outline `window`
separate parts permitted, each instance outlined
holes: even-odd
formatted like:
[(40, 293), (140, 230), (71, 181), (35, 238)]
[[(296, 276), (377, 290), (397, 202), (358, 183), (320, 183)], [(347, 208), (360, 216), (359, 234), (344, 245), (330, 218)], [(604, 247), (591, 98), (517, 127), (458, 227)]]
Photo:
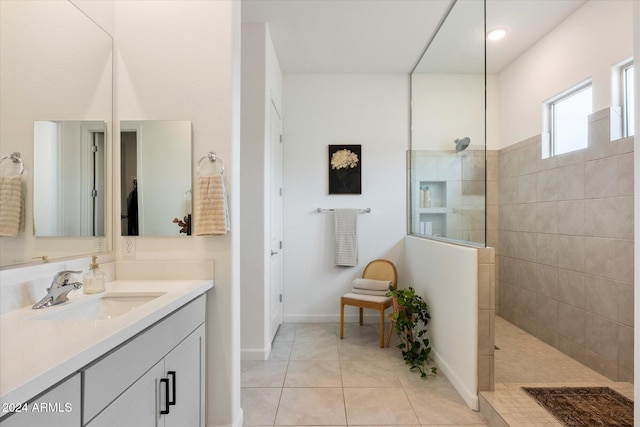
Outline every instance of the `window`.
[(621, 68), (622, 77), (623, 107), (623, 136), (627, 137), (635, 134), (635, 123), (634, 125), (635, 110), (634, 89), (635, 91), (634, 72), (634, 65), (630, 63)]
[(586, 148), (588, 144), (588, 117), (592, 112), (592, 86), (590, 81), (575, 87), (548, 102), (550, 125), (550, 152), (552, 156)]

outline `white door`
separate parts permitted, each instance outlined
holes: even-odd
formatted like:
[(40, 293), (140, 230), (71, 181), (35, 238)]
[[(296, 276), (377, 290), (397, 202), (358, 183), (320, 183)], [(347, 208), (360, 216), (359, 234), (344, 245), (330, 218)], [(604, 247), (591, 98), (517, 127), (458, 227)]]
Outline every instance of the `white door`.
[(278, 111), (271, 101), (270, 116), (270, 133), (271, 151), (270, 180), (271, 184), (269, 201), (270, 205), (270, 264), (269, 329), (270, 342), (272, 341), (282, 320), (282, 142), (281, 138), (282, 120)]

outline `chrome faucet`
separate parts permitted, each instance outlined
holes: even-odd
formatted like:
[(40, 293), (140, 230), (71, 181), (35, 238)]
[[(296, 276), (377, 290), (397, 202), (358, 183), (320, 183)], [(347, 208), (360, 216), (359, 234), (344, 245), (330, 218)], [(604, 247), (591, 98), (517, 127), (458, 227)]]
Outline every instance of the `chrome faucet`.
[(33, 309), (39, 309), (60, 304), (68, 301), (68, 294), (70, 291), (80, 289), (83, 283), (77, 282), (69, 283), (70, 274), (80, 274), (82, 271), (61, 271), (56, 274), (51, 285), (47, 290), (48, 291), (47, 295), (38, 302), (32, 306)]

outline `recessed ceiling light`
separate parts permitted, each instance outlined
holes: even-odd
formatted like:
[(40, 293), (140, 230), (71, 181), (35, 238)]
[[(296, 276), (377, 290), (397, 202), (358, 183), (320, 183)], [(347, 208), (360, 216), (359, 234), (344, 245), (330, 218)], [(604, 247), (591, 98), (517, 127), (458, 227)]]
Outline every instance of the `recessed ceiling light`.
[(498, 28), (491, 30), (487, 33), (487, 37), (489, 40), (496, 41), (502, 39), (507, 33), (508, 32), (506, 28)]

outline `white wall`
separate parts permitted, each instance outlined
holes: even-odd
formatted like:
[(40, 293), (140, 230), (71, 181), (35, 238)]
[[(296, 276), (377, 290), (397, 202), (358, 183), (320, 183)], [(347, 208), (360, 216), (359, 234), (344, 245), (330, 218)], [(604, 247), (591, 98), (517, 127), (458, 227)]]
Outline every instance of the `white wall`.
[(272, 100), (280, 112), (282, 112), (282, 75), (267, 24), (261, 23), (242, 23), (242, 110), (241, 159), (242, 165), (241, 178), (242, 182), (241, 201), (241, 225), (243, 232), (241, 238), (241, 299), (241, 339), (242, 359), (267, 359), (271, 344), (269, 336), (269, 233), (270, 215), (268, 195), (271, 184), (269, 171), (270, 153), (270, 126), (269, 113)]
[[(135, 238), (136, 259), (215, 260), (214, 288), (207, 295), (207, 369), (206, 402), (207, 426), (241, 425), (240, 392), (239, 263), (239, 153), (240, 3), (235, 1), (131, 1), (115, 1), (115, 41), (117, 108), (114, 144), (115, 164), (119, 164), (120, 148), (118, 120), (192, 120), (194, 162), (212, 150), (224, 161), (230, 199), (231, 232), (224, 236), (210, 236)], [(122, 238), (116, 238), (116, 253), (122, 259)], [(114, 188), (120, 188), (120, 175), (114, 173)], [(120, 224), (116, 220), (114, 235), (120, 236)], [(116, 197), (114, 211), (120, 212), (120, 199)]]
[(458, 138), (469, 137), (473, 145), (484, 146), (484, 133), (485, 123), (484, 119), (485, 103), (485, 79), (483, 74), (414, 74), (412, 78), (411, 90), (412, 94), (412, 138), (411, 142), (413, 150), (451, 150), (455, 149), (454, 139)]
[(633, 49), (632, 20), (632, 0), (589, 1), (508, 67), (500, 73), (500, 149), (542, 133), (542, 102), (591, 77), (593, 85), (593, 112), (598, 111), (611, 105), (616, 95), (611, 90), (611, 67), (630, 57)]
[[(640, 275), (640, 227), (636, 226), (634, 232), (634, 274), (635, 288), (634, 297), (635, 301), (634, 308), (634, 394), (634, 425), (640, 425), (640, 399), (636, 398), (640, 395), (640, 356), (640, 293), (638, 290), (637, 282)], [(637, 146), (638, 140), (637, 132), (633, 143), (635, 147), (634, 154), (634, 224), (640, 224), (640, 151)], [(638, 65), (638, 58), (640, 58), (640, 2), (636, 1), (633, 6), (633, 13), (634, 57), (636, 61), (635, 72), (635, 76), (636, 88), (640, 78), (640, 68)], [(635, 130), (640, 129), (640, 95), (640, 91), (636, 89), (635, 98), (636, 111), (635, 122)]]
[[(340, 296), (349, 291), (351, 280), (360, 276), (365, 265), (374, 258), (387, 258), (396, 263), (402, 287), (403, 242), (406, 230), (406, 151), (409, 147), (409, 75), (387, 74), (285, 74), (283, 86), (284, 110), (284, 226), (283, 269), (284, 321), (338, 321)], [(362, 195), (328, 195), (328, 144), (362, 144)], [(358, 215), (359, 262), (355, 267), (335, 267), (333, 259), (333, 214), (315, 212), (319, 208), (371, 208), (371, 213)], [(357, 309), (353, 308), (345, 313), (349, 320), (355, 320)]]
[(477, 399), (478, 371), (477, 367), (478, 345), (478, 261), (476, 249), (433, 240), (407, 236), (405, 250), (406, 285), (411, 286), (426, 300), (430, 310), (431, 320), (429, 327), (433, 358), (440, 369), (452, 383), (469, 407), (477, 409)]

